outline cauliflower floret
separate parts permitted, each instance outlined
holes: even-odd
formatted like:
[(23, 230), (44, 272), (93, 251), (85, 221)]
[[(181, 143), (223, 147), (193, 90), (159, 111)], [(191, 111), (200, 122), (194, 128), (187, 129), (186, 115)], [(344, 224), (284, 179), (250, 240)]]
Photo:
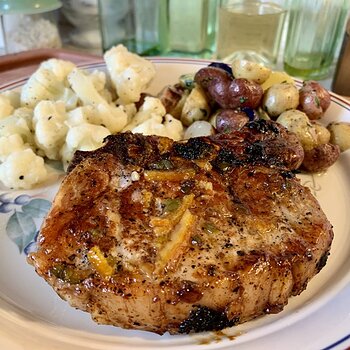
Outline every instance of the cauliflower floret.
[(6, 187), (17, 189), (29, 189), (34, 185), (43, 181), (47, 178), (48, 173), (42, 157), (35, 155), (31, 148), (12, 152), (1, 165), (0, 163), (0, 179)]
[(68, 80), (74, 92), (77, 94), (83, 105), (96, 105), (102, 103), (107, 103), (98, 92), (94, 85), (92, 81), (82, 70), (78, 69), (74, 69), (68, 76)]
[(18, 118), (24, 119), (26, 121), (28, 128), (32, 131), (30, 132), (34, 132), (32, 124), (33, 114), (33, 109), (26, 107), (21, 107), (14, 110), (13, 115), (14, 116)]
[(111, 92), (107, 89), (103, 89), (99, 91), (99, 93), (104, 100), (108, 103), (111, 104), (113, 101), (113, 96)]
[(66, 138), (66, 142), (67, 146), (75, 150), (89, 151), (94, 150), (102, 146), (104, 138), (110, 134), (109, 130), (106, 127), (85, 123), (69, 129)]
[(19, 134), (11, 134), (13, 135), (5, 136), (1, 136), (0, 139), (0, 162), (4, 162), (9, 155), (14, 152), (22, 150), (29, 147), (25, 145), (22, 138)]
[(132, 133), (141, 133), (145, 135), (156, 135), (161, 136), (168, 137), (176, 141), (182, 139), (183, 135), (183, 126), (181, 122), (168, 114), (164, 118), (164, 123), (162, 120), (163, 118), (154, 114), (151, 117), (140, 124), (136, 127), (132, 129)]
[[(116, 133), (122, 130), (126, 123), (128, 117), (123, 108), (120, 106), (117, 107), (106, 104), (100, 104), (95, 107), (96, 111), (94, 114), (94, 119), (91, 118), (91, 122), (94, 124), (104, 126), (112, 133)], [(113, 115), (110, 115), (111, 111), (113, 111)]]
[(132, 120), (136, 114), (137, 113), (137, 109), (135, 104), (133, 103), (129, 103), (131, 104), (121, 105), (120, 106), (124, 111), (127, 115), (127, 123), (129, 124)]
[(14, 108), (11, 104), (11, 102), (9, 98), (3, 95), (0, 95), (0, 119), (1, 119), (5, 118), (11, 115), (14, 110)]
[(94, 106), (90, 105), (86, 105), (84, 106), (78, 107), (72, 110), (67, 113), (67, 118), (66, 125), (71, 128), (72, 127), (77, 126), (84, 123), (88, 123), (95, 124), (91, 121), (94, 119), (94, 114), (95, 110)]
[(88, 75), (93, 84), (95, 88), (98, 92), (102, 91), (105, 87), (106, 83), (106, 76), (105, 72), (97, 70), (94, 70)]
[(133, 129), (153, 116), (162, 117), (166, 114), (166, 110), (159, 98), (150, 97), (146, 97), (143, 104), (142, 105), (139, 110), (134, 116), (131, 121), (123, 130), (124, 131), (129, 131)]
[[(120, 131), (120, 126), (119, 121), (118, 114), (121, 114), (122, 118), (126, 118), (124, 117), (125, 112), (122, 106), (116, 107), (111, 106), (104, 104), (99, 104), (95, 106), (93, 105), (87, 105), (79, 107), (73, 110), (68, 113), (68, 118), (66, 124), (67, 126), (71, 127), (79, 125), (83, 123), (88, 123), (105, 127), (112, 133)], [(109, 113), (111, 108), (113, 108), (114, 115), (112, 119)]]
[(59, 151), (63, 144), (68, 130), (68, 128), (65, 122), (67, 118), (64, 104), (63, 102), (41, 101), (34, 109), (33, 123), (35, 130), (35, 140), (37, 145), (49, 159), (58, 160), (59, 158)]
[(0, 95), (4, 96), (9, 99), (10, 104), (15, 108), (15, 109), (20, 107), (20, 92), (18, 91), (12, 90), (8, 90), (4, 92)]
[(34, 145), (34, 138), (26, 119), (16, 115), (11, 115), (13, 116), (10, 116), (0, 120), (0, 136), (4, 136), (7, 137), (11, 135), (16, 134), (20, 135), (24, 143), (27, 143), (31, 145)]
[(81, 69), (79, 69), (79, 73), (81, 73), (85, 75), (91, 82), (96, 91), (98, 92), (101, 97), (109, 103), (113, 102), (113, 97), (111, 91), (110, 92), (106, 86), (107, 79), (106, 74), (105, 72), (99, 70), (95, 70), (91, 72)]
[(164, 136), (166, 136), (176, 141), (183, 139), (184, 129), (183, 125), (180, 121), (169, 114), (167, 114), (164, 119), (163, 124), (165, 132)]
[(153, 63), (146, 59), (128, 51), (127, 48), (122, 45), (114, 46), (104, 54), (104, 59), (114, 87), (119, 97), (119, 102), (122, 104), (126, 104), (138, 101), (142, 92), (145, 90), (149, 83), (154, 77), (156, 72)]
[(21, 105), (27, 107), (34, 108), (40, 101), (44, 100), (57, 101), (61, 101), (65, 102), (67, 110), (75, 108), (77, 104), (78, 100), (74, 93), (70, 88), (66, 87), (62, 81), (50, 70), (40, 67), (37, 71), (33, 73), (27, 82), (22, 88), (21, 95)]
[(64, 88), (63, 93), (56, 101), (63, 101), (65, 104), (66, 108), (68, 111), (74, 109), (78, 104), (78, 97), (71, 88)]
[(66, 79), (68, 75), (76, 66), (73, 62), (57, 59), (53, 58), (45, 61), (41, 63), (40, 67), (48, 70), (52, 71), (59, 81), (62, 82), (66, 83), (67, 81)]
[(91, 123), (104, 126), (112, 133), (120, 132), (126, 124), (127, 120), (127, 115), (121, 107), (117, 107), (111, 104), (108, 104), (106, 100), (101, 96), (94, 86), (91, 80), (83, 72), (78, 69), (75, 69), (69, 74), (68, 79), (73, 89), (84, 105), (92, 105), (95, 109), (95, 120), (91, 120)]
[(111, 135), (108, 129), (102, 126), (85, 123), (70, 128), (66, 137), (66, 141), (62, 148), (60, 152), (64, 167), (66, 170), (76, 150), (88, 151), (97, 149), (103, 145), (103, 141), (106, 136)]

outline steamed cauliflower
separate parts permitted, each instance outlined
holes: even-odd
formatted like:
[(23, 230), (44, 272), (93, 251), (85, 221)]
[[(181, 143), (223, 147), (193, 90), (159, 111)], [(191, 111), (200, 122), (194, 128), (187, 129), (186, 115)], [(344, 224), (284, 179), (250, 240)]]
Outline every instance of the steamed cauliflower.
[(51, 71), (57, 78), (60, 82), (62, 82), (66, 83), (67, 81), (66, 79), (68, 75), (76, 66), (75, 64), (69, 61), (58, 59), (53, 58), (45, 61), (41, 63), (40, 67)]
[(122, 131), (131, 131), (134, 133), (141, 133), (145, 135), (155, 135), (168, 137), (179, 141), (183, 135), (183, 126), (181, 122), (173, 117), (169, 114), (166, 114), (166, 110), (159, 98), (151, 97), (146, 97), (144, 102), (137, 113), (133, 117), (130, 122)]
[(138, 112), (137, 112), (131, 120), (129, 124), (122, 130), (125, 131), (129, 131), (133, 129), (147, 120), (153, 116), (162, 117), (166, 114), (166, 110), (162, 103), (160, 99), (153, 97), (146, 97)]
[(121, 105), (118, 107), (122, 108), (127, 115), (127, 124), (129, 124), (135, 115), (136, 115), (137, 111), (136, 105), (133, 103), (129, 103), (131, 104)]
[(47, 177), (48, 173), (44, 163), (44, 159), (34, 153), (32, 149), (29, 148), (25, 149), (12, 152), (0, 166), (0, 179), (6, 187), (18, 189), (28, 189), (36, 184), (44, 181)]
[(75, 108), (78, 100), (76, 95), (74, 93), (70, 88), (65, 86), (63, 81), (60, 80), (51, 70), (41, 67), (35, 72), (33, 74), (22, 88), (21, 95), (21, 102), (22, 106), (33, 108), (42, 100), (59, 101), (64, 101), (68, 110)]
[(7, 91), (0, 94), (0, 163), (0, 179), (6, 187), (27, 189), (45, 180), (48, 175), (43, 159), (61, 160), (66, 170), (76, 150), (86, 151), (95, 150), (103, 145), (105, 137), (111, 134), (127, 130), (148, 135), (166, 136), (176, 140), (183, 138), (184, 131), (182, 123), (168, 114), (160, 99), (153, 97), (146, 97), (141, 107), (137, 109), (141, 95), (155, 75), (155, 69), (153, 63), (129, 51), (121, 44), (106, 52), (104, 56), (107, 68), (107, 73), (101, 70), (86, 71), (77, 67), (74, 63), (58, 59), (51, 59), (44, 61), (23, 86), (20, 91)]
[(13, 108), (15, 108), (15, 109), (20, 107), (20, 92), (15, 90), (9, 90), (1, 93), (2, 96), (6, 97), (9, 101)]
[(67, 118), (64, 103), (60, 102), (45, 101), (41, 101), (34, 109), (33, 123), (35, 131), (35, 140), (37, 145), (49, 159), (59, 160), (59, 151), (63, 144), (68, 130), (68, 128), (65, 122)]
[(17, 115), (13, 115), (0, 120), (0, 137), (3, 136), (7, 137), (16, 134), (20, 135), (24, 143), (27, 143), (34, 146), (34, 138), (32, 133), (31, 128), (26, 119)]
[(114, 87), (119, 98), (118, 102), (122, 104), (126, 104), (138, 101), (140, 98), (141, 92), (143, 92), (154, 77), (156, 72), (153, 63), (135, 54), (128, 51), (127, 48), (122, 45), (118, 45), (107, 51), (104, 55), (104, 59)]
[(127, 123), (128, 117), (122, 107), (117, 107), (109, 103), (99, 94), (90, 78), (87, 76), (79, 69), (75, 69), (68, 75), (68, 79), (74, 91), (82, 102), (83, 105), (92, 105), (94, 108), (95, 120), (90, 122), (94, 124), (105, 126), (111, 133), (115, 133), (121, 131)]
[(72, 110), (67, 113), (67, 121), (65, 122), (67, 126), (71, 128), (72, 127), (77, 126), (84, 123), (88, 123), (95, 124), (91, 121), (94, 119), (94, 113), (95, 109), (94, 106), (90, 105), (86, 105), (84, 106), (78, 107)]
[(93, 70), (88, 76), (96, 90), (107, 103), (112, 103), (112, 102), (115, 97), (110, 90), (106, 86), (107, 78), (105, 72), (97, 70)]
[(28, 148), (24, 143), (22, 137), (18, 134), (12, 134), (8, 136), (1, 136), (0, 139), (0, 162), (4, 162), (11, 153), (22, 150), (26, 148)]
[(106, 136), (110, 135), (110, 131), (106, 128), (102, 126), (95, 125), (87, 123), (82, 123), (82, 124), (74, 126), (70, 128), (67, 134), (65, 143), (61, 149), (60, 153), (63, 163), (66, 170), (76, 150), (88, 151), (97, 149), (103, 145), (103, 141)]
[(32, 118), (33, 120), (33, 109), (26, 107), (21, 107), (14, 110), (13, 115), (14, 117), (19, 118), (25, 120), (26, 123), (31, 132), (34, 132), (33, 127)]
[(12, 106), (9, 98), (3, 95), (0, 95), (0, 119), (6, 118), (7, 117), (11, 115), (14, 110), (14, 107)]
[(182, 139), (183, 135), (183, 126), (181, 122), (173, 117), (169, 114), (165, 115), (163, 122), (163, 117), (153, 114), (152, 116), (136, 127), (132, 129), (132, 133), (141, 133), (145, 135), (155, 135), (159, 136), (168, 137), (176, 141)]
[(106, 82), (106, 76), (105, 72), (97, 70), (95, 70), (88, 74), (88, 75), (93, 85), (98, 92), (100, 92), (105, 88)]

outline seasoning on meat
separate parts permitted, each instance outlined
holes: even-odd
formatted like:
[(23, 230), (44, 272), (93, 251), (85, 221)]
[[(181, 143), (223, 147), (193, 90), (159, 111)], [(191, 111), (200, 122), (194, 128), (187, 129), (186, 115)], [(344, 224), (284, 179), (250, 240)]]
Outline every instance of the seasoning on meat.
[(309, 281), (326, 263), (333, 236), (332, 226), (308, 188), (302, 186), (293, 171), (303, 160), (302, 147), (295, 137), (274, 121), (252, 121), (237, 132), (198, 138), (184, 142), (176, 142), (166, 138), (127, 133), (108, 136), (105, 145), (96, 151), (77, 152), (40, 232), (37, 251), (31, 254), (28, 260), (57, 293), (74, 307), (89, 312), (96, 322), (128, 328), (152, 331), (161, 334), (168, 331), (173, 334), (217, 330), (243, 322), (267, 313), (280, 312), (287, 303), (290, 296), (297, 295), (305, 289)]

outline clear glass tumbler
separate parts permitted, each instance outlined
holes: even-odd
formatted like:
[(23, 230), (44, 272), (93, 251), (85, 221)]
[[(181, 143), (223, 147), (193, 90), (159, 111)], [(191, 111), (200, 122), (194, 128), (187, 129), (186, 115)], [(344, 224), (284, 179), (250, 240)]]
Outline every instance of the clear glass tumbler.
[(99, 21), (102, 38), (102, 47), (104, 52), (113, 46), (118, 44), (122, 44), (131, 49), (133, 48), (134, 38), (133, 8), (133, 2), (122, 0), (98, 0), (99, 10)]
[(276, 65), (279, 54), (280, 43), (286, 17), (288, 1), (270, 0), (271, 1), (257, 0), (221, 0), (218, 12), (217, 57), (226, 61), (231, 61), (235, 59), (246, 59), (259, 62), (272, 67)]
[(216, 12), (218, 0), (129, 0), (99, 0), (103, 45), (104, 51), (118, 43), (124, 44), (128, 49), (141, 55), (186, 56), (211, 58), (215, 49)]
[(158, 28), (160, 43), (160, 48), (164, 56), (183, 56), (211, 58), (215, 49), (215, 40), (216, 18), (217, 0), (189, 0), (185, 1), (173, 0), (159, 0), (159, 28)]
[(338, 46), (343, 35), (350, 2), (349, 0), (292, 0), (290, 7), (290, 15), (284, 55), (284, 68), (286, 72), (294, 76), (306, 79), (322, 79), (327, 77), (330, 71)]

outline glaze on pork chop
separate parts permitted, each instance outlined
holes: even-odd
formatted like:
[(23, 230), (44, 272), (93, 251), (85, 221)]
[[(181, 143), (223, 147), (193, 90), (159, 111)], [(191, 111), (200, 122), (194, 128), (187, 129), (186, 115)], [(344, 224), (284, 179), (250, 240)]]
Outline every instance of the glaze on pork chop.
[(302, 149), (293, 135), (273, 122), (258, 121), (248, 124), (240, 131), (233, 134), (191, 139), (187, 142), (175, 142), (166, 138), (127, 133), (107, 137), (105, 146), (93, 152), (77, 152), (40, 232), (37, 251), (27, 259), (61, 297), (77, 308), (91, 313), (93, 319), (99, 323), (163, 333), (184, 333), (223, 329), (267, 313), (274, 313), (283, 309), (290, 296), (299, 294), (305, 289), (308, 282), (325, 265), (333, 235), (331, 225), (307, 187), (302, 186), (291, 170), (301, 164), (303, 155)]

